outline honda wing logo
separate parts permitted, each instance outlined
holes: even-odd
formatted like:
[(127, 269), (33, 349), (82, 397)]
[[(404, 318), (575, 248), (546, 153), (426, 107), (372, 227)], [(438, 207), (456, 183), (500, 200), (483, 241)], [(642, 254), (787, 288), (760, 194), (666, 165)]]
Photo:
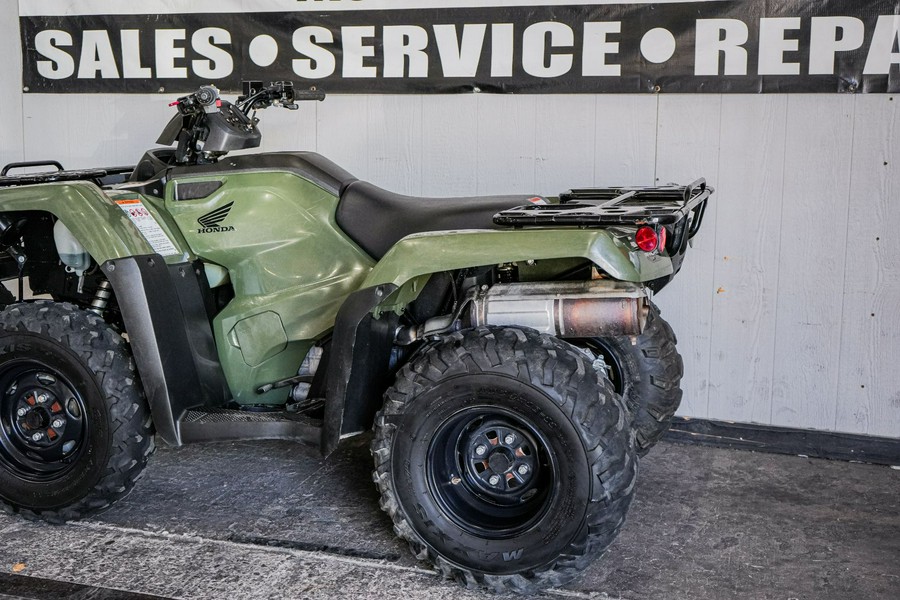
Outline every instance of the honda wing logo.
[(234, 226), (222, 226), (221, 223), (227, 218), (234, 203), (229, 201), (229, 203), (206, 214), (196, 219), (202, 228), (197, 231), (201, 234), (206, 233), (212, 233), (234, 231)]

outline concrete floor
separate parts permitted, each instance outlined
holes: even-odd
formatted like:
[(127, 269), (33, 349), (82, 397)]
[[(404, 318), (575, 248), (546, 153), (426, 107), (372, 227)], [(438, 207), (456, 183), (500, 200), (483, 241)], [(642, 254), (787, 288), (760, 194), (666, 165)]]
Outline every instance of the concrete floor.
[[(394, 536), (388, 518), (380, 512), (371, 478), (367, 439), (360, 439), (324, 462), (299, 446), (278, 442), (212, 444), (159, 450), (133, 493), (102, 516), (57, 528), (0, 514), (0, 598), (133, 598), (237, 598), (245, 600), (260, 598), (483, 598), (489, 595), (466, 591), (437, 577), (425, 563), (417, 562)], [(900, 599), (900, 469), (664, 443), (642, 461), (636, 499), (624, 529), (606, 557), (594, 563), (580, 581), (547, 595), (582, 598), (667, 599)]]

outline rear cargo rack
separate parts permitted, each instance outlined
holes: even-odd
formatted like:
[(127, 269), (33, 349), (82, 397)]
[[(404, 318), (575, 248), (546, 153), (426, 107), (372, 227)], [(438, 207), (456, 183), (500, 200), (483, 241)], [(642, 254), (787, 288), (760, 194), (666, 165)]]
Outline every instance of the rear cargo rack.
[(674, 225), (693, 212), (687, 237), (693, 237), (699, 229), (708, 199), (714, 190), (707, 186), (705, 179), (701, 178), (686, 186), (587, 188), (573, 189), (561, 194), (559, 204), (536, 204), (520, 206), (497, 213), (493, 221), (498, 225), (513, 227), (550, 227), (571, 226), (583, 228), (596, 228), (620, 225)]
[[(110, 167), (76, 170), (64, 170), (61, 164), (56, 161), (30, 161), (10, 163), (0, 171), (0, 187), (7, 187), (36, 184), (69, 181), (96, 181), (113, 176), (130, 173), (134, 167)], [(54, 167), (56, 171), (47, 171), (10, 176), (8, 172), (15, 169), (33, 168), (35, 167)]]

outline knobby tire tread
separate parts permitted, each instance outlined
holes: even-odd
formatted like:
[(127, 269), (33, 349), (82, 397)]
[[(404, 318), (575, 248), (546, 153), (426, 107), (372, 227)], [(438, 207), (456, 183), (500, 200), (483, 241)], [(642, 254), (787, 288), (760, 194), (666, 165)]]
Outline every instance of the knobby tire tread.
[(664, 435), (669, 428), (673, 417), (680, 405), (683, 393), (680, 384), (684, 371), (683, 361), (677, 349), (677, 340), (671, 325), (660, 316), (660, 311), (655, 305), (651, 304), (646, 327), (641, 335), (601, 338), (596, 340), (609, 351), (618, 355), (622, 380), (622, 396), (632, 416), (638, 454), (643, 457)]
[(29, 332), (47, 337), (69, 348), (91, 371), (105, 398), (110, 417), (112, 447), (106, 469), (88, 494), (78, 501), (65, 507), (52, 510), (32, 510), (0, 500), (0, 504), (7, 513), (19, 514), (28, 519), (60, 523), (81, 518), (101, 512), (129, 493), (141, 476), (150, 457), (155, 450), (154, 431), (151, 418), (133, 360), (125, 340), (100, 317), (67, 303), (40, 300), (32, 302), (11, 305), (0, 313), (0, 329), (7, 332)]
[[(375, 463), (373, 478), (380, 493), (380, 506), (392, 519), (396, 534), (407, 541), (416, 557), (434, 564), (443, 575), (473, 589), (486, 588), (495, 592), (535, 593), (541, 589), (565, 584), (577, 576), (612, 543), (622, 526), (633, 496), (638, 464), (629, 414), (608, 379), (597, 374), (582, 352), (556, 338), (517, 328), (480, 327), (448, 336), (443, 343), (433, 346), (401, 369), (392, 388), (386, 392), (384, 405), (376, 416), (375, 433), (371, 448)], [(412, 399), (446, 377), (475, 373), (502, 373), (514, 376), (545, 392), (569, 417), (583, 443), (594, 478), (592, 499), (585, 517), (589, 532), (586, 541), (570, 543), (555, 560), (537, 570), (511, 575), (495, 575), (472, 570), (446, 560), (415, 532), (396, 497), (391, 473), (392, 441), (396, 427), (394, 421)], [(596, 398), (578, 394), (581, 380), (595, 378), (600, 391)]]

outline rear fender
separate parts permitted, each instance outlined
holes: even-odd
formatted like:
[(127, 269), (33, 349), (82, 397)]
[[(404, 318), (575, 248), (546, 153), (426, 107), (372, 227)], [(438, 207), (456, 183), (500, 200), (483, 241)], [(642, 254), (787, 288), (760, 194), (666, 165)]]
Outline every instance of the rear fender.
[(397, 243), (370, 272), (364, 284), (364, 288), (387, 284), (399, 287), (417, 277), (438, 272), (510, 262), (571, 258), (583, 258), (589, 260), (614, 279), (637, 283), (646, 282), (673, 274), (672, 262), (667, 256), (645, 253), (631, 248), (625, 238), (606, 230), (576, 230), (529, 229), (525, 230), (476, 230), (432, 232), (408, 236)]
[(336, 449), (341, 439), (361, 433), (371, 427), (373, 418), (381, 403), (384, 390), (390, 385), (389, 361), (400, 308), (415, 299), (433, 273), (517, 261), (580, 258), (589, 260), (612, 277), (622, 281), (639, 283), (670, 275), (673, 271), (670, 258), (631, 250), (626, 241), (605, 230), (468, 230), (417, 234), (406, 237), (395, 245), (371, 271), (361, 289), (349, 296), (337, 315), (332, 341), (332, 355), (328, 365), (327, 399), (321, 450), (327, 455)]

